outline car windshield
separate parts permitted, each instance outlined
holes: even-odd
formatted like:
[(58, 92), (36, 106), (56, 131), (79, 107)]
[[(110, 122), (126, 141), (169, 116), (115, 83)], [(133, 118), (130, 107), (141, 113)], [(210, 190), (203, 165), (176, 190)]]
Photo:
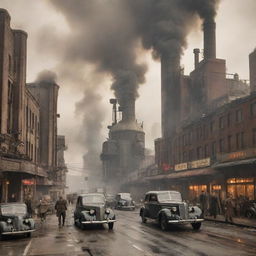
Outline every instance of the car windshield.
[(16, 215), (22, 215), (22, 216), (26, 214), (27, 212), (26, 205), (1, 205), (1, 212), (3, 216)]
[(131, 200), (131, 195), (127, 193), (128, 194), (125, 193), (123, 194), (119, 194), (121, 200), (122, 199), (127, 200)]
[(82, 199), (82, 203), (83, 205), (94, 204), (103, 204), (105, 203), (105, 199), (104, 196), (100, 195), (85, 195), (87, 196), (83, 196)]
[(175, 192), (171, 192), (167, 191), (168, 192), (159, 193), (158, 196), (158, 201), (161, 202), (174, 201), (178, 202), (176, 201), (180, 202), (182, 201), (180, 193)]

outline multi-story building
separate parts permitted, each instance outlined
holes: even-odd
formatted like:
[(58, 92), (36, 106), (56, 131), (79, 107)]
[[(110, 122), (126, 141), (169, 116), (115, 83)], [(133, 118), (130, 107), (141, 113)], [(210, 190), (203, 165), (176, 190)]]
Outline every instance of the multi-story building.
[(23, 31), (19, 30), (13, 30), (10, 25), (10, 14), (5, 10), (0, 8), (0, 201), (22, 201), (29, 195), (33, 197), (39, 196), (43, 194), (48, 194), (50, 189), (54, 188), (55, 182), (54, 178), (57, 171), (57, 106), (58, 84), (42, 80), (38, 83), (26, 85), (27, 34)]

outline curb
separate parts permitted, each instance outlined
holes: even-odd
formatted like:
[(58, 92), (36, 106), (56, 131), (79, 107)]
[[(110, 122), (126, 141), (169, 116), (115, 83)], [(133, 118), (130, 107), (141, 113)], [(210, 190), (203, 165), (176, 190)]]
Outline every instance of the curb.
[(256, 225), (250, 225), (239, 223), (234, 222), (230, 223), (232, 222), (227, 222), (223, 220), (212, 219), (208, 218), (203, 218), (206, 220), (204, 221), (209, 221), (214, 222), (223, 223), (236, 226), (240, 227), (251, 228), (256, 229)]

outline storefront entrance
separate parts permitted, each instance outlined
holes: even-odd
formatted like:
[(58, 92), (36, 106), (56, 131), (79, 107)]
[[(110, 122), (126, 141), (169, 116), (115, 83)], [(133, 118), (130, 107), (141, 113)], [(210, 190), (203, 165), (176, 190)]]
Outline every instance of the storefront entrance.
[(190, 185), (189, 188), (189, 200), (192, 201), (196, 201), (194, 202), (198, 201), (198, 199), (200, 195), (203, 192), (201, 191), (207, 192), (207, 185)]
[(238, 198), (239, 196), (243, 196), (248, 198), (250, 200), (254, 200), (255, 198), (255, 187), (254, 178), (231, 178), (227, 180), (227, 192), (231, 194), (234, 198)]

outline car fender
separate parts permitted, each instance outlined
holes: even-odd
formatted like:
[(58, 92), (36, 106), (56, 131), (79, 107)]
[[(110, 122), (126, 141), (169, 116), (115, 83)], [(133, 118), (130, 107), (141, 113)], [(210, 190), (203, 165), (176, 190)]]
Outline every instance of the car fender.
[(105, 213), (105, 219), (108, 219), (106, 218), (111, 219), (115, 219), (115, 215), (114, 211), (110, 208), (106, 208), (105, 212), (106, 211), (108, 210), (110, 213), (108, 214)]
[(147, 216), (147, 212), (146, 208), (143, 206), (142, 208), (141, 206), (140, 213), (141, 218), (143, 213), (144, 211), (146, 213), (145, 216)]
[(158, 220), (160, 220), (161, 216), (164, 215), (168, 218), (172, 217), (170, 216), (172, 215), (170, 210), (166, 208), (161, 209), (158, 213)]
[(196, 218), (202, 217), (202, 210), (197, 206), (190, 206), (189, 209), (189, 217), (191, 218), (198, 217)]

